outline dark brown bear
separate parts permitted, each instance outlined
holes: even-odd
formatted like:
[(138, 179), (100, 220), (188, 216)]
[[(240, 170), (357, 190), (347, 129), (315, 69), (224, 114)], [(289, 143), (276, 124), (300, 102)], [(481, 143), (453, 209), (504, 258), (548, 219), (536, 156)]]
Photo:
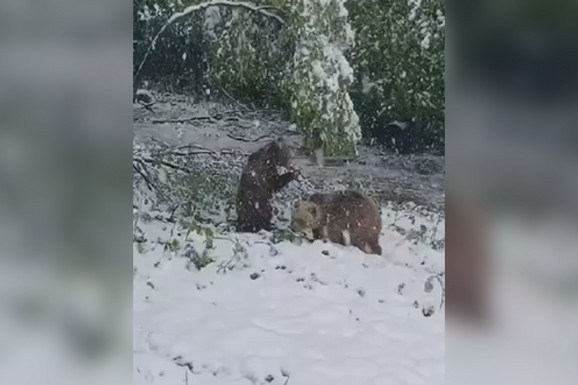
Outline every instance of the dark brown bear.
[(292, 225), (295, 231), (300, 232), (311, 231), (313, 239), (322, 239), (348, 246), (353, 245), (368, 254), (382, 254), (382, 250), (379, 244), (379, 238), (382, 226), (380, 213), (375, 203), (368, 197), (360, 192), (349, 190), (324, 194), (313, 194), (308, 201), (299, 203), (292, 215)]
[[(256, 151), (249, 156), (247, 165), (244, 169), (241, 177), (236, 199), (237, 225), (237, 232), (257, 232), (261, 230), (271, 230), (272, 209), (270, 201), (274, 192), (279, 191), (295, 178), (295, 174), (291, 169), (292, 151), (281, 137)], [(277, 170), (282, 166), (290, 171), (281, 174)]]

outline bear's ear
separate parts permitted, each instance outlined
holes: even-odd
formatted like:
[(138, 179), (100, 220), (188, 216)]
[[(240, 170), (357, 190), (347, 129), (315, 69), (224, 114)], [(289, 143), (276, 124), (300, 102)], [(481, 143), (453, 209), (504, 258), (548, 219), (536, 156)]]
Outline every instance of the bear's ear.
[(270, 143), (270, 150), (274, 152), (274, 153), (278, 151), (281, 147), (278, 141), (275, 140)]
[(315, 217), (317, 217), (318, 209), (316, 205), (312, 205), (309, 209), (310, 214), (314, 216)]

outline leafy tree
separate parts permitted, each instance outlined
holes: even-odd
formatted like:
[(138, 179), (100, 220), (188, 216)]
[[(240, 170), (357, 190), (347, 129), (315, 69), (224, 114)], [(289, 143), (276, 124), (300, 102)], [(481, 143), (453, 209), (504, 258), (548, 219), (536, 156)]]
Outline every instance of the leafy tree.
[(399, 120), (403, 121), (414, 120), (430, 123), (429, 132), (421, 132), (417, 134), (428, 136), (430, 146), (443, 150), (445, 95), (444, 79), (445, 69), (445, 6), (443, 0), (359, 0), (347, 2), (351, 22), (356, 34), (356, 43), (351, 56), (356, 78), (352, 96), (358, 112), (365, 137), (369, 136), (392, 121)]
[(288, 29), (294, 45), (293, 57), (285, 69), (284, 85), (285, 99), (291, 117), (302, 129), (306, 136), (305, 145), (311, 152), (321, 148), (326, 155), (356, 155), (355, 143), (361, 138), (359, 120), (348, 92), (353, 80), (353, 71), (345, 55), (347, 51), (354, 43), (354, 36), (348, 21), (348, 12), (344, 6), (345, 0), (326, 1), (322, 0), (293, 0), (290, 7), (291, 23)]

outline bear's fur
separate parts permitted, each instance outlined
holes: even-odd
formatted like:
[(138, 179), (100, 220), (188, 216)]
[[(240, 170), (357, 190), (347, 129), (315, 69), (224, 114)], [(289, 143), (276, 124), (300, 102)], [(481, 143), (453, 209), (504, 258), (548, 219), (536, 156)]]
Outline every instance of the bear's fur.
[(382, 226), (381, 218), (378, 207), (370, 198), (358, 191), (348, 190), (323, 194), (317, 193), (312, 195), (309, 200), (298, 204), (292, 215), (292, 226), (294, 230), (301, 233), (311, 231), (314, 239), (322, 239), (345, 245), (353, 245), (368, 254), (382, 255), (382, 250), (379, 244), (379, 238)]
[[(272, 210), (270, 201), (274, 192), (278, 191), (296, 178), (291, 166), (292, 153), (290, 147), (280, 138), (255, 151), (250, 155), (241, 177), (236, 197), (237, 231), (244, 232), (257, 232), (261, 230), (271, 230)], [(283, 167), (290, 171), (279, 175), (278, 167)]]

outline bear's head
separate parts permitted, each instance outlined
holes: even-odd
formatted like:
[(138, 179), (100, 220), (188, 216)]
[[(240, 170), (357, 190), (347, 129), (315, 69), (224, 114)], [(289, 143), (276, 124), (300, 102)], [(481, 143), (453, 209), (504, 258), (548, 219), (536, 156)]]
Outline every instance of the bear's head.
[(320, 205), (316, 203), (310, 202), (300, 202), (293, 211), (292, 216), (292, 227), (295, 232), (300, 233), (304, 233), (310, 230), (317, 229), (321, 227), (322, 214)]

